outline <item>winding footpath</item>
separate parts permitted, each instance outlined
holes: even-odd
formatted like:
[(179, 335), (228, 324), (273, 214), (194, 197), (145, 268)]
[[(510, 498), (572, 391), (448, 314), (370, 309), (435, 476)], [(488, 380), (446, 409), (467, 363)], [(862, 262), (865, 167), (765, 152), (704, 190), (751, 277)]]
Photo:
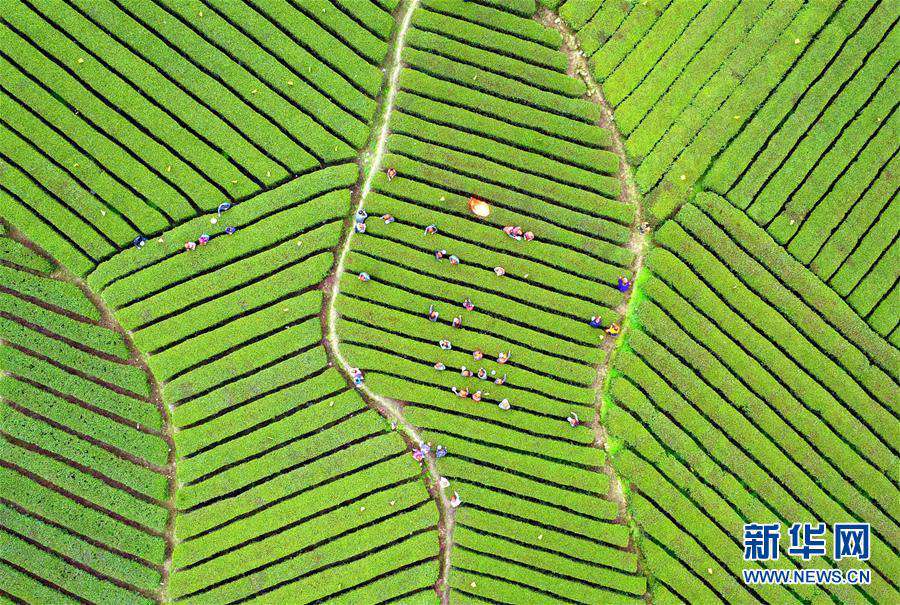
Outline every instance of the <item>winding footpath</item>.
[[(628, 247), (635, 253), (631, 269), (635, 277), (642, 270), (648, 235), (639, 229), (644, 210), (625, 152), (622, 137), (614, 125), (612, 109), (591, 74), (585, 57), (574, 34), (556, 13), (542, 8), (536, 16), (541, 23), (560, 32), (563, 39), (562, 51), (568, 56), (570, 76), (581, 78), (587, 88), (586, 98), (598, 105), (601, 111), (599, 126), (608, 130), (612, 137), (612, 150), (619, 158), (618, 178), (622, 184), (620, 200), (636, 208), (636, 217)], [(390, 131), (390, 123), (403, 66), (402, 56), (406, 35), (419, 0), (407, 0), (398, 11), (398, 25), (391, 42), (391, 51), (386, 64), (385, 81), (379, 101), (378, 122), (372, 138), (359, 159), (361, 178), (353, 197), (352, 214), (364, 208), (375, 176), (381, 171)], [(601, 419), (604, 395), (607, 388), (609, 371), (619, 339), (607, 338), (602, 345), (605, 354), (603, 362), (597, 365), (594, 386), (596, 393), (594, 418), (591, 423), (595, 438), (595, 446), (606, 451), (606, 460), (602, 470), (610, 479), (609, 499), (617, 504), (619, 512), (617, 522), (627, 525), (633, 525), (621, 481), (609, 457), (609, 437)], [(325, 324), (325, 345), (331, 362), (352, 386), (351, 365), (341, 351), (341, 344), (337, 331), (338, 314), (336, 302), (354, 235), (352, 217), (348, 220), (345, 238), (336, 252), (336, 264), (331, 278), (326, 285)], [(426, 456), (425, 461), (426, 484), (439, 509), (440, 573), (436, 588), (443, 604), (449, 603), (449, 579), (454, 518), (447, 491), (440, 486), (440, 476), (432, 456)], [(364, 384), (357, 389), (366, 403), (387, 418), (406, 440), (410, 448), (420, 447), (425, 443), (417, 428), (404, 418), (402, 402), (379, 395)], [(631, 311), (632, 295), (629, 290), (616, 310), (624, 320)], [(638, 554), (640, 571), (645, 573), (639, 550), (632, 539), (629, 548)], [(648, 591), (644, 600), (652, 600)]]
[[(387, 418), (400, 433), (411, 449), (422, 447), (425, 442), (418, 430), (404, 417), (402, 402), (376, 394), (367, 385), (355, 386), (351, 376), (352, 367), (341, 351), (337, 328), (339, 317), (336, 307), (336, 301), (346, 269), (346, 261), (355, 233), (350, 216), (346, 226), (346, 236), (336, 253), (336, 264), (326, 291), (325, 316), (325, 345), (331, 363), (360, 394), (366, 403)], [(386, 77), (379, 100), (378, 121), (377, 133), (359, 158), (361, 181), (353, 195), (352, 214), (364, 208), (375, 176), (381, 171), (390, 131), (389, 127), (399, 85), (399, 78), (403, 67), (402, 56), (406, 35), (419, 0), (407, 0), (399, 9), (396, 29), (390, 44), (391, 50), (385, 66)], [(424, 460), (426, 487), (436, 503), (439, 513), (440, 573), (435, 589), (444, 605), (449, 603), (450, 550), (452, 545), (453, 511), (446, 489), (441, 486), (439, 474), (433, 456), (427, 455)]]
[[(547, 9), (541, 9), (536, 16), (541, 23), (560, 32), (563, 40), (562, 50), (569, 59), (569, 74), (580, 79), (585, 83), (587, 90), (585, 97), (599, 106), (601, 112), (599, 126), (610, 132), (612, 141), (611, 149), (619, 158), (618, 177), (622, 186), (619, 200), (636, 208), (635, 220), (631, 227), (631, 237), (627, 246), (634, 254), (631, 270), (635, 280), (643, 268), (645, 256), (649, 243), (648, 232), (643, 231), (640, 226), (644, 220), (644, 207), (627, 158), (622, 137), (615, 124), (612, 108), (604, 96), (600, 87), (591, 73), (585, 53), (581, 50), (577, 37), (561, 17)], [(618, 338), (607, 337), (601, 346), (605, 352), (604, 361), (596, 366), (597, 373), (593, 386), (595, 393), (595, 413), (591, 425), (594, 432), (594, 442), (596, 447), (603, 449), (606, 455), (603, 471), (610, 479), (609, 499), (618, 505), (617, 522), (631, 526), (635, 525), (624, 492), (623, 482), (611, 461), (609, 435), (602, 421), (602, 414), (605, 395), (609, 386), (609, 374), (618, 344), (624, 342), (628, 329), (628, 319), (631, 315), (634, 288), (630, 288), (625, 294), (616, 311), (621, 318), (622, 330)], [(637, 554), (640, 573), (648, 575), (640, 550), (631, 536), (628, 548)], [(649, 591), (643, 596), (647, 602), (652, 602), (652, 596)]]

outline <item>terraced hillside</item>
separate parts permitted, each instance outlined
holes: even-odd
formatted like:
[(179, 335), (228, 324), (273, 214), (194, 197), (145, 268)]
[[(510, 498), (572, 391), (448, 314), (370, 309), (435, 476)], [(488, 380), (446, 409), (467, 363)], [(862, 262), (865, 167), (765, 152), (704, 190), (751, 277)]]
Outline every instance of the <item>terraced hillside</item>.
[[(644, 552), (661, 585), (688, 601), (813, 598), (809, 592), (748, 591), (740, 585), (742, 519), (769, 519), (785, 523), (797, 518), (862, 518), (872, 524), (872, 584), (855, 592), (847, 587), (828, 587), (835, 598), (848, 603), (865, 598), (887, 603), (896, 597), (896, 507), (892, 503), (897, 455), (894, 410), (898, 352), (869, 330), (860, 318), (847, 323), (840, 299), (767, 238), (761, 230), (720, 198), (705, 194), (658, 230), (625, 345), (616, 359), (606, 415), (608, 429), (624, 441), (623, 451), (617, 455), (617, 468), (635, 482), (631, 502), (644, 530)], [(785, 552), (780, 565), (811, 565)]]
[[(381, 83), (380, 63), (384, 58), (392, 19), (375, 5), (350, 16), (337, 7), (299, 8), (285, 2), (267, 4), (117, 1), (67, 3), (13, 1), (3, 13), (2, 96), (5, 215), (78, 275), (85, 275), (99, 263), (114, 256), (139, 235), (150, 238), (224, 203), (236, 203), (310, 171), (354, 159), (367, 139)], [(363, 28), (353, 17), (365, 19)]]
[[(882, 1), (708, 0), (11, 0), (0, 15), (0, 501), (0, 601), (18, 603), (641, 603), (890, 603), (898, 600), (898, 384), (900, 380), (896, 192), (897, 4)], [(871, 559), (802, 558), (788, 549), (787, 527), (801, 521), (871, 523)], [(742, 570), (824, 568), (870, 570), (871, 584), (746, 585)], [(744, 523), (779, 522), (783, 535), (777, 561), (744, 561)]]
[[(170, 599), (182, 602), (298, 601), (331, 598), (356, 602), (430, 592), (438, 574), (437, 512), (404, 443), (331, 366), (323, 341), (321, 286), (331, 270), (359, 168), (352, 161), (366, 144), (375, 114), (393, 19), (384, 8), (371, 4), (355, 10), (322, 2), (206, 5), (183, 3), (50, 4), (16, 3), (4, 17), (3, 215), (73, 271), (102, 299), (102, 311), (83, 303), (62, 303), (68, 314), (118, 322), (153, 376), (111, 373), (134, 365), (93, 366), (79, 348), (58, 361), (73, 374), (72, 394), (44, 376), (53, 341), (41, 337), (44, 318), (18, 303), (4, 324), (6, 386), (4, 432), (9, 444), (9, 481), (33, 485), (10, 508), (9, 531), (18, 537), (0, 584), (12, 600), (111, 602)], [(87, 478), (67, 478), (59, 513), (40, 500), (62, 468), (63, 455)], [(70, 295), (38, 284), (29, 271), (8, 286), (22, 299)], [(71, 541), (83, 539), (106, 558), (93, 565), (82, 560), (95, 553), (35, 549), (37, 544)], [(52, 421), (86, 431), (84, 446), (37, 423)], [(171, 503), (165, 475), (150, 483), (145, 466), (175, 476)], [(102, 363), (125, 347), (89, 333), (105, 345)], [(78, 505), (113, 519), (72, 518)], [(146, 404), (156, 383), (152, 418), (124, 396)], [(150, 446), (136, 441), (129, 431), (168, 439)], [(61, 406), (99, 407), (100, 419), (82, 420), (83, 410)], [(32, 259), (4, 259), (11, 272)], [(94, 383), (125, 385), (102, 394)], [(138, 505), (162, 504), (160, 511), (141, 513)], [(149, 458), (144, 466), (124, 468), (132, 459)], [(109, 462), (111, 448), (128, 462)], [(102, 522), (99, 536), (84, 525)], [(111, 428), (108, 417), (130, 425)], [(62, 437), (66, 450), (50, 449)], [(105, 489), (92, 499), (87, 488)]]
[[(371, 390), (404, 403), (404, 413), (432, 443), (445, 446), (450, 453), (437, 467), (466, 500), (456, 517), (450, 586), (459, 595), (497, 600), (572, 598), (589, 602), (637, 601), (646, 589), (615, 502), (608, 499), (610, 483), (589, 425), (573, 429), (564, 419), (573, 411), (589, 422), (592, 418), (598, 365), (604, 361), (603, 333), (586, 330), (584, 317), (599, 312), (607, 324), (615, 319), (623, 295), (614, 288), (620, 275), (629, 275), (635, 253), (628, 248), (636, 210), (619, 200), (618, 157), (609, 150), (611, 133), (597, 126), (600, 107), (583, 99), (585, 84), (566, 75), (568, 60), (559, 50), (562, 36), (524, 15), (485, 9), (471, 15), (460, 6), (425, 1), (412, 19), (383, 165), (398, 171), (393, 180), (379, 172), (365, 201), (367, 231), (353, 237), (346, 267), (351, 274), (368, 273), (372, 281), (342, 284), (337, 302), (341, 348), (352, 364), (364, 369)], [(482, 221), (470, 213), (466, 202), (472, 194), (492, 204), (491, 217)], [(500, 229), (514, 223), (538, 234), (534, 241), (514, 241)], [(492, 373), (489, 380), (459, 375), (465, 367)], [(482, 392), (481, 401), (459, 397), (450, 387)], [(474, 44), (465, 41), (475, 28), (494, 30)], [(459, 257), (459, 265), (435, 258), (436, 249)], [(431, 305), (441, 316), (433, 323), (426, 316)], [(508, 364), (496, 363), (500, 352), (512, 354)], [(441, 339), (451, 340), (452, 350), (440, 350)], [(376, 217), (392, 214), (397, 221), (387, 224)], [(467, 297), (476, 305), (471, 312), (462, 307)], [(472, 360), (475, 350), (484, 352), (484, 361)], [(438, 228), (432, 236), (423, 232), (429, 224)], [(507, 399), (509, 411), (497, 406)], [(450, 325), (459, 316), (461, 328)]]
[(49, 602), (88, 600), (95, 603), (150, 602), (157, 600), (173, 545), (167, 529), (174, 520), (171, 498), (174, 494), (171, 437), (166, 429), (156, 385), (131, 344), (111, 318), (53, 261), (23, 244), (19, 235), (0, 234), (2, 285), (0, 289), (0, 358), (7, 373), (0, 385), (3, 400), (0, 508), (2, 586), (3, 596)]
[[(348, 573), (363, 585), (353, 598), (367, 600), (365, 591), (383, 592), (384, 577), (408, 564), (407, 579), (391, 579), (391, 588), (429, 588), (436, 570), (435, 510), (403, 443), (330, 365), (322, 342), (322, 283), (333, 263), (331, 249), (337, 245), (349, 207), (349, 187), (356, 178), (356, 167), (351, 164), (321, 169), (242, 202), (224, 216), (240, 231), (215, 237), (197, 254), (185, 250), (180, 242), (210, 222), (202, 216), (160, 236), (163, 242), (151, 250), (131, 250), (101, 265), (89, 276), (89, 283), (113, 309), (146, 357), (153, 374), (163, 383), (162, 396), (171, 411), (179, 483), (170, 597), (180, 601), (231, 602), (255, 597), (291, 601), (351, 592), (343, 577)], [(354, 560), (366, 552), (363, 570)], [(432, 561), (422, 572), (414, 566)]]
[(897, 149), (898, 127), (896, 116), (898, 42), (896, 25), (900, 10), (893, 2), (650, 2), (637, 4), (633, 11), (623, 10), (624, 3), (571, 0), (560, 8), (589, 56), (592, 71), (614, 109), (638, 183), (657, 217), (667, 217), (698, 190), (716, 191), (744, 211), (776, 241), (836, 291), (880, 334), (897, 345), (898, 264), (894, 243), (897, 231), (895, 170), (891, 170)]
[[(615, 115), (635, 177), (656, 222), (665, 220), (656, 232), (605, 398), (604, 423), (621, 444), (613, 465), (631, 482), (633, 515), (643, 531), (641, 550), (657, 583), (653, 596), (696, 602), (813, 599), (821, 595), (806, 588), (750, 590), (742, 581), (742, 524), (760, 518), (789, 525), (799, 519), (845, 518), (869, 522), (881, 556), (869, 560), (874, 574), (870, 587), (818, 587), (840, 602), (888, 602), (897, 599), (897, 378), (897, 265), (890, 256), (899, 226), (892, 213), (897, 180), (890, 167), (898, 148), (895, 91), (897, 5), (882, 2), (810, 3), (708, 2), (641, 3), (630, 10), (621, 3), (570, 0), (559, 13), (574, 31)], [(784, 552), (778, 566), (811, 564)]]

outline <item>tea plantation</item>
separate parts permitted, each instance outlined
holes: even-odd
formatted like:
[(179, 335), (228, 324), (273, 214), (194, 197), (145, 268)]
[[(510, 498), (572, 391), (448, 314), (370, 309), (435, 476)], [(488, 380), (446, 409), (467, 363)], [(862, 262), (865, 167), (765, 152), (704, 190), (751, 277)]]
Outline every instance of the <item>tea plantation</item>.
[[(888, 604), (900, 601), (900, 220), (897, 190), (900, 4), (875, 0), (8, 0), (0, 21), (0, 603), (347, 603), (787, 603)], [(840, 546), (840, 523), (864, 524), (866, 536)], [(759, 526), (780, 532), (760, 556)], [(747, 575), (777, 571), (782, 580), (762, 583)]]

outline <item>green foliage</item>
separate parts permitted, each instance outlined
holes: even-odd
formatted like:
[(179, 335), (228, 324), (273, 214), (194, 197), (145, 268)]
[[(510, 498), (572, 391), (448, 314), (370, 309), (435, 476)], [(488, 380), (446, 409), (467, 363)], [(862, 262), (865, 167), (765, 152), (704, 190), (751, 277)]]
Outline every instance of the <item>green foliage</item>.
[[(55, 277), (41, 277), (7, 267), (10, 290), (0, 298), (1, 367), (12, 375), (0, 381), (0, 424), (4, 440), (0, 531), (4, 531), (4, 558), (78, 597), (100, 603), (147, 602), (137, 591), (155, 592), (159, 582), (165, 547), (163, 535), (170, 513), (162, 504), (168, 497), (169, 481), (160, 469), (168, 460), (168, 446), (155, 430), (162, 427), (160, 412), (149, 401), (148, 377), (139, 367), (125, 363), (131, 355), (122, 335), (96, 322), (100, 312), (76, 285)], [(39, 589), (3, 569), (4, 586), (23, 598), (44, 594)], [(10, 248), (12, 266), (26, 266), (36, 256), (24, 246)]]
[(543, 2), (549, 8), (553, 9), (556, 5), (560, 4), (558, 13), (572, 29), (579, 30), (587, 24), (596, 13), (600, 10), (603, 0), (567, 0), (563, 2)]
[[(619, 349), (609, 383), (614, 404), (606, 407), (607, 430), (624, 442), (615, 460), (616, 468), (638, 486), (630, 501), (643, 534), (641, 547), (651, 571), (684, 594), (695, 589), (708, 568), (720, 569), (713, 584), (716, 592), (740, 601), (740, 531), (744, 518), (787, 520), (814, 509), (819, 516), (836, 518), (850, 510), (872, 524), (875, 541), (886, 540), (894, 525), (886, 514), (884, 496), (894, 491), (890, 478), (895, 459), (884, 427), (891, 423), (886, 395), (897, 390), (895, 381), (872, 364), (871, 356), (881, 345), (859, 318), (848, 323), (844, 303), (746, 217), (718, 196), (703, 195), (655, 232), (656, 245), (647, 258), (649, 274), (640, 279), (641, 304), (634, 307), (639, 320), (629, 335), (629, 349)], [(883, 599), (892, 589), (880, 579), (867, 590)], [(787, 599), (781, 588), (767, 587), (765, 598), (773, 602)], [(838, 598), (851, 598), (847, 587), (828, 587)], [(887, 554), (874, 568), (893, 569), (894, 562)], [(699, 552), (711, 553), (712, 558), (698, 563)], [(809, 564), (789, 558), (784, 565)]]
[(478, 23), (488, 28), (536, 42), (555, 50), (562, 44), (561, 36), (557, 31), (544, 27), (536, 21), (524, 20), (520, 17), (531, 17), (535, 11), (534, 0), (515, 0), (503, 2), (497, 9), (486, 5), (491, 2), (477, 4), (463, 0), (423, 0), (422, 5), (431, 11), (454, 16)]
[[(4, 446), (0, 468), (1, 593), (18, 602), (432, 602), (439, 568), (438, 514), (407, 444), (360, 393), (394, 399), (425, 441), (449, 452), (434, 463), (464, 502), (456, 509), (449, 582), (454, 600), (494, 602), (897, 602), (895, 441), (898, 382), (896, 135), (894, 61), (896, 4), (824, 1), (422, 0), (406, 33), (397, 91), (390, 79), (398, 17), (409, 6), (396, 0), (154, 0), (33, 0), (8, 6), (0, 71), (0, 365), (0, 423)], [(871, 568), (874, 582), (865, 586), (745, 586), (740, 571), (748, 566), (794, 568), (834, 564), (783, 555), (774, 563), (749, 564), (741, 557), (743, 523), (811, 521), (864, 520), (872, 525), (873, 558), (835, 566)], [(615, 137), (561, 49), (563, 35), (534, 16), (539, 6), (554, 9), (575, 33), (621, 134)], [(638, 213), (620, 180), (620, 135), (646, 208)], [(347, 235), (362, 183), (369, 219), (365, 234)], [(340, 356), (362, 370), (367, 390), (355, 390), (334, 366)], [(653, 221), (652, 249), (633, 250), (634, 228)], [(623, 325), (618, 340), (587, 324), (591, 316)], [(352, 237), (342, 275), (329, 277), (345, 237)], [(390, 116), (387, 141), (374, 141), (375, 114)], [(508, 225), (531, 231), (534, 241), (514, 240), (501, 230)], [(338, 343), (326, 341), (332, 292)], [(85, 280), (110, 310), (100, 309), (71, 274)], [(489, 203), (489, 216), (473, 216), (470, 195)], [(66, 269), (15, 241), (28, 237)], [(636, 280), (630, 295), (614, 288), (620, 276)], [(211, 241), (190, 251), (183, 246), (206, 232)], [(464, 386), (481, 399), (454, 394)]]
[[(0, 236), (0, 260), (2, 260), (39, 273), (48, 274), (54, 270), (54, 266), (52, 262), (36, 253), (28, 249), (23, 245), (9, 237), (4, 237)], [(0, 224), (0, 234), (2, 234), (2, 224)]]
[[(424, 29), (415, 29), (408, 33), (407, 44), (423, 53), (407, 51), (407, 57), (424, 71), (432, 72), (439, 70), (451, 79), (465, 85), (490, 90), (489, 83), (503, 83), (504, 79), (493, 76), (491, 72), (520, 82), (519, 91), (514, 91), (515, 86), (508, 82), (500, 89), (493, 89), (498, 92), (502, 90), (505, 96), (521, 95), (526, 91), (534, 100), (555, 98), (524, 88), (528, 86), (573, 98), (580, 97), (585, 94), (586, 88), (583, 82), (569, 77), (565, 74), (542, 66), (526, 63), (516, 58), (503, 55), (491, 50), (474, 47), (465, 43), (471, 40), (458, 41)], [(556, 101), (575, 112), (576, 117), (590, 107), (583, 103), (572, 103), (557, 97)], [(449, 69), (443, 68), (448, 64), (439, 57), (470, 65), (485, 66), (481, 69), (465, 69), (463, 65), (456, 65)], [(504, 40), (500, 45), (508, 49), (508, 40)], [(518, 42), (518, 38), (510, 38)]]

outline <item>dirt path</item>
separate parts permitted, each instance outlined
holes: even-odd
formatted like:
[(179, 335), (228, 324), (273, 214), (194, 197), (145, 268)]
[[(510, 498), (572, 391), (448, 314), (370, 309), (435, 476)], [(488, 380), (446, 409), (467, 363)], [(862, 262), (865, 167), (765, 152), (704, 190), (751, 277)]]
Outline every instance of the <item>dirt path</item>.
[[(630, 269), (635, 277), (642, 271), (648, 243), (648, 233), (639, 228), (644, 219), (644, 207), (627, 158), (622, 137), (615, 124), (612, 109), (590, 71), (587, 59), (581, 49), (576, 35), (558, 15), (546, 9), (541, 9), (536, 16), (541, 23), (560, 32), (563, 39), (562, 50), (569, 59), (569, 74), (582, 80), (587, 88), (585, 98), (597, 104), (602, 112), (598, 124), (610, 132), (612, 141), (611, 149), (619, 158), (618, 177), (622, 186), (619, 200), (636, 208), (636, 218), (631, 227), (631, 237), (627, 246), (635, 255)], [(632, 288), (625, 295), (616, 310), (623, 322), (623, 330), (618, 339), (607, 337), (601, 345), (605, 353), (603, 362), (596, 367), (597, 372), (593, 386), (595, 390), (595, 414), (591, 424), (594, 434), (595, 446), (607, 452), (603, 470), (610, 480), (609, 499), (618, 505), (617, 522), (628, 525), (633, 525), (622, 481), (612, 463), (609, 454), (609, 435), (601, 420), (605, 394), (609, 386), (609, 372), (617, 345), (624, 337), (627, 330), (626, 319), (632, 311)], [(628, 547), (638, 555), (640, 571), (646, 575), (642, 555), (632, 537)], [(647, 602), (653, 601), (648, 590), (644, 597)]]
[[(386, 75), (379, 101), (376, 135), (359, 158), (362, 180), (354, 192), (352, 210), (354, 214), (364, 208), (375, 175), (381, 171), (389, 134), (389, 127), (399, 84), (400, 73), (403, 67), (402, 56), (406, 35), (419, 0), (408, 0), (399, 7), (397, 14), (397, 26), (390, 43), (390, 52), (385, 65)], [(345, 264), (355, 234), (352, 219), (347, 222), (345, 239), (336, 252), (335, 270), (325, 283), (326, 301), (324, 318), (325, 344), (332, 365), (338, 369), (352, 387), (353, 383), (350, 373), (351, 366), (341, 351), (337, 328), (339, 317), (336, 307), (336, 301), (345, 272)], [(435, 589), (443, 604), (449, 603), (449, 586), (447, 580), (449, 575), (453, 525), (453, 511), (446, 491), (440, 484), (440, 476), (433, 457), (428, 455), (425, 459), (426, 487), (437, 505), (439, 513), (440, 571)], [(384, 415), (400, 433), (411, 449), (421, 447), (425, 443), (417, 428), (404, 418), (402, 402), (379, 395), (364, 384), (356, 389), (368, 405)]]

